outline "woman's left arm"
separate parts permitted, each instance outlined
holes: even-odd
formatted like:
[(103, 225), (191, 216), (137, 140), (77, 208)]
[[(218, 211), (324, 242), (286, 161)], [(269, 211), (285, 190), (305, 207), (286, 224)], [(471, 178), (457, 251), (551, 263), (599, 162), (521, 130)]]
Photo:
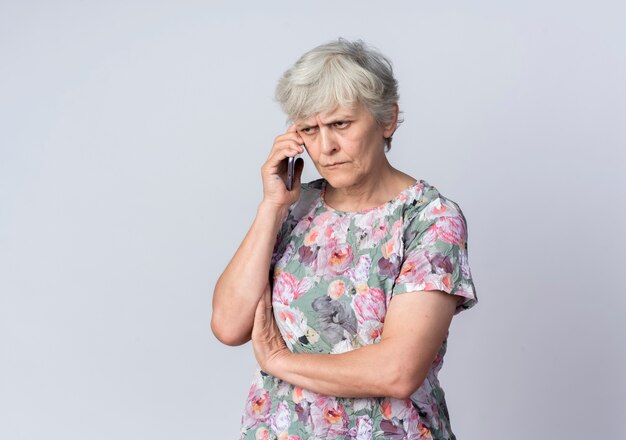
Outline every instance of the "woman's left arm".
[(340, 354), (323, 354), (293, 353), (286, 346), (273, 318), (269, 288), (257, 307), (252, 338), (255, 355), (262, 370), (289, 383), (317, 393), (338, 397), (392, 397), (401, 399), (408, 398), (423, 382), (447, 334), (459, 297), (438, 290), (409, 292), (394, 296), (389, 303), (380, 342)]

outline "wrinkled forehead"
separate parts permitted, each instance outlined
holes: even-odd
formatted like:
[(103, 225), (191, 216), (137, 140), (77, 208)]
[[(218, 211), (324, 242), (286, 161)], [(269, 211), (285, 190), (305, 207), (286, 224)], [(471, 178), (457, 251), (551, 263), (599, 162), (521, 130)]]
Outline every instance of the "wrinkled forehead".
[(309, 114), (309, 115), (293, 119), (293, 122), (298, 126), (312, 126), (316, 125), (320, 122), (324, 124), (333, 121), (349, 119), (355, 117), (362, 109), (362, 105), (357, 103), (352, 105), (336, 105), (329, 109)]

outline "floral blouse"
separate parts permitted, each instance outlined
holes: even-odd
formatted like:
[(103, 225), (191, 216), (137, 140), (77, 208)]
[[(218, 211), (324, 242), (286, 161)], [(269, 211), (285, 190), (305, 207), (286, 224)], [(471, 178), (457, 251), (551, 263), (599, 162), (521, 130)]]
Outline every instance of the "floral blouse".
[[(346, 212), (333, 209), (323, 202), (327, 180), (319, 179), (302, 185), (300, 200), (291, 206), (278, 234), (271, 262), (272, 300), (275, 319), (289, 350), (298, 353), (342, 353), (380, 341), (388, 305), (395, 295), (426, 290), (439, 290), (462, 297), (455, 311), (455, 315), (478, 302), (468, 262), (466, 220), (458, 205), (440, 194), (436, 188), (423, 180), (417, 181), (384, 205), (358, 212)], [(447, 346), (447, 335), (423, 383), (408, 400), (381, 396), (376, 398), (341, 398), (322, 395), (285, 382), (256, 368), (241, 421), (241, 439), (269, 439), (288, 440), (321, 439), (454, 439), (443, 391), (437, 378)]]

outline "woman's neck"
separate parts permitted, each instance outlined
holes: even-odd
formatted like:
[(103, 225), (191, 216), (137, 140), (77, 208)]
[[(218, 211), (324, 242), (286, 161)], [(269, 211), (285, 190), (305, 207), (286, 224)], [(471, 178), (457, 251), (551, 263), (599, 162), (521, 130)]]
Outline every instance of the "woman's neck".
[(402, 191), (415, 182), (414, 178), (392, 167), (387, 160), (375, 173), (371, 173), (364, 179), (348, 187), (335, 188), (327, 184), (324, 197), (325, 203), (335, 209), (345, 211), (361, 211), (379, 206), (393, 199)]

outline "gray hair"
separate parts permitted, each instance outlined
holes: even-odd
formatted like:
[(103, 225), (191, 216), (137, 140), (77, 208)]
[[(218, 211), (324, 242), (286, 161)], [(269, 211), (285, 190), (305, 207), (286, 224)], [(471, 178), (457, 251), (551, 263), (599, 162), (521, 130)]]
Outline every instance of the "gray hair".
[[(339, 106), (352, 106), (358, 103), (363, 104), (370, 112), (378, 123), (382, 125), (390, 123), (394, 117), (394, 108), (399, 98), (397, 81), (394, 77), (391, 62), (383, 55), (360, 40), (352, 42), (340, 37), (338, 40), (318, 46), (302, 55), (294, 65), (284, 73), (277, 85), (275, 96), (281, 107), (291, 121), (307, 118), (319, 113), (329, 111)], [(391, 146), (391, 137), (385, 140), (388, 152)]]

